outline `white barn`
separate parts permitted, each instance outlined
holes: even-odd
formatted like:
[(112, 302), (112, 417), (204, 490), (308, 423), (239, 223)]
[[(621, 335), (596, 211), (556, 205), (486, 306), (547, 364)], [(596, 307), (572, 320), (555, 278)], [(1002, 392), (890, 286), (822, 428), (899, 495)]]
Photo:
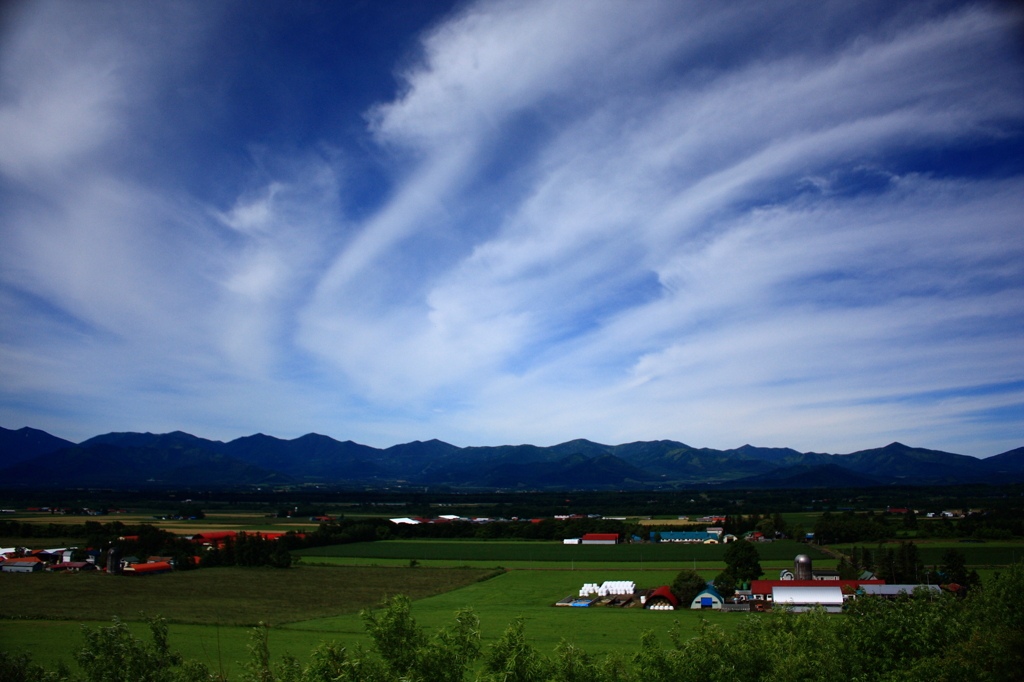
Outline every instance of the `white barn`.
[(790, 607), (794, 612), (803, 612), (820, 605), (829, 613), (838, 613), (842, 611), (843, 599), (842, 587), (836, 586), (808, 587), (798, 586), (775, 586), (772, 590), (772, 599), (774, 604)]

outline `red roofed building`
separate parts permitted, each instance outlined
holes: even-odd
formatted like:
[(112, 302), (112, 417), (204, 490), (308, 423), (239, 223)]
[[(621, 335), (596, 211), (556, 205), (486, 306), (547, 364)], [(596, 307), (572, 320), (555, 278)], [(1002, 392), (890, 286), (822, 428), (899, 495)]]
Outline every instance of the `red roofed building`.
[[(213, 531), (191, 536), (191, 541), (198, 544), (215, 546), (219, 548), (223, 547), (227, 540), (235, 540), (238, 535), (244, 535), (252, 537), (258, 537), (267, 540), (276, 540), (287, 534), (286, 532), (272, 531)], [(295, 534), (296, 537), (305, 537), (305, 534)]]
[(153, 575), (172, 571), (172, 567), (170, 563), (161, 561), (161, 562), (144, 563), (134, 564), (127, 567), (123, 570), (123, 575)]
[(646, 599), (644, 607), (648, 609), (658, 610), (662, 608), (667, 609), (669, 606), (673, 610), (677, 608), (679, 604), (678, 600), (672, 592), (669, 586), (663, 586), (658, 588)]
[(885, 580), (857, 580), (758, 580), (752, 581), (750, 590), (752, 599), (765, 600), (770, 598), (774, 587), (841, 587), (844, 594), (854, 594), (860, 585), (885, 585)]
[(619, 535), (612, 533), (590, 533), (582, 536), (582, 544), (617, 544), (619, 541)]

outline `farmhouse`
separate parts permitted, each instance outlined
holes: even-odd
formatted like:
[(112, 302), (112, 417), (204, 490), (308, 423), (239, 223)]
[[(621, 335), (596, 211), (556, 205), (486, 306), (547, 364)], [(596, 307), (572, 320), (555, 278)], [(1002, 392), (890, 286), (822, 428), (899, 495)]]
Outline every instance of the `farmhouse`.
[(619, 534), (613, 533), (591, 533), (582, 535), (581, 544), (588, 545), (613, 545), (619, 543)]

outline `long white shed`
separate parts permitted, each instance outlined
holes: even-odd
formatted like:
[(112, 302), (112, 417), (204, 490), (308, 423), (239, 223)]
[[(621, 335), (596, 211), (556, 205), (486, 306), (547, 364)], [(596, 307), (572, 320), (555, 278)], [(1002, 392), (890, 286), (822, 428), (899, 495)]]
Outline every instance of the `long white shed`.
[(825, 608), (827, 612), (834, 613), (841, 612), (843, 603), (842, 588), (838, 586), (804, 587), (777, 586), (772, 588), (772, 597), (774, 605), (786, 605), (796, 612), (806, 611), (819, 605)]

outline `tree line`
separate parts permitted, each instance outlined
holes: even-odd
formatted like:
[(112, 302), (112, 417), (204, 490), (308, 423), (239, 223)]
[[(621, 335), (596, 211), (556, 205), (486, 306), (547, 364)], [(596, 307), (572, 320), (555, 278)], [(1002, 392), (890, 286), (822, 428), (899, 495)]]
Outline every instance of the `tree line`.
[(813, 528), (816, 543), (833, 544), (880, 541), (896, 537), (900, 531), (913, 531), (918, 538), (972, 538), (981, 540), (1008, 539), (1024, 536), (1024, 510), (1017, 508), (1003, 508), (970, 513), (959, 519), (948, 518), (920, 520), (914, 510), (910, 509), (900, 514), (846, 511), (838, 514), (826, 511), (817, 519)]

